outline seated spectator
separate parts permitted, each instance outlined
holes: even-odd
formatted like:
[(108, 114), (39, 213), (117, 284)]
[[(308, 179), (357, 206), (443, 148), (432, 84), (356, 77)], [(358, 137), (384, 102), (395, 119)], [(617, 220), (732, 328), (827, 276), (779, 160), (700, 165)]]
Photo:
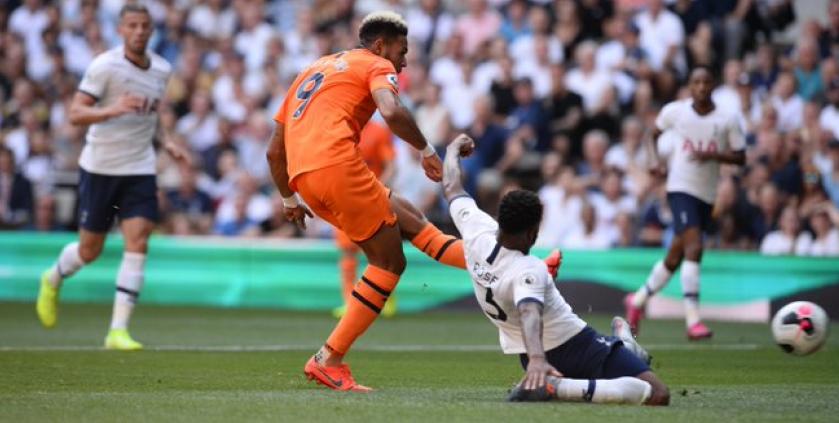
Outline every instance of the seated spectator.
[(829, 159), (829, 166), (827, 165), (823, 168), (821, 177), (823, 186), (834, 206), (839, 208), (839, 140), (834, 139), (828, 143)]
[(580, 217), (583, 203), (582, 190), (576, 182), (574, 172), (571, 167), (565, 167), (560, 171), (558, 176), (552, 180), (548, 180), (538, 193), (544, 208), (542, 222), (536, 244), (541, 247), (554, 248), (565, 244), (568, 237), (574, 229), (581, 226)]
[(282, 201), (282, 197), (278, 191), (272, 198), (273, 210), (271, 217), (262, 223), (262, 231), (266, 236), (274, 238), (293, 238), (300, 235), (300, 231), (296, 224), (287, 220), (284, 214), (284, 206)]
[(441, 132), (440, 128), (444, 126), (444, 121), (449, 120), (449, 114), (446, 108), (440, 101), (440, 86), (430, 83), (428, 83), (423, 91), (422, 101), (415, 114), (417, 123), (420, 130), (426, 138), (427, 142), (436, 148), (442, 148), (445, 141)]
[(467, 9), (467, 13), (458, 18), (456, 24), (456, 33), (463, 37), (464, 49), (467, 54), (471, 55), (475, 53), (483, 43), (498, 35), (499, 30), (502, 22), (501, 15), (487, 4), (487, 0), (468, 0)]
[(605, 156), (609, 147), (609, 140), (608, 136), (604, 131), (598, 130), (592, 130), (587, 133), (583, 139), (583, 161), (577, 165), (577, 173), (582, 180), (584, 186), (590, 189), (596, 189), (600, 181), (606, 170)]
[(797, 84), (799, 96), (808, 101), (813, 99), (824, 90), (819, 65), (820, 57), (816, 40), (806, 37), (799, 40), (795, 53), (797, 61), (794, 73)]
[(453, 32), (455, 21), (451, 14), (445, 10), (444, 6), (440, 0), (420, 0), (418, 5), (414, 5), (406, 14), (406, 19), (410, 28), (409, 37), (418, 43), (422, 50), (423, 58), (430, 55), (435, 44), (448, 39)]
[(588, 115), (595, 115), (603, 112), (613, 106), (611, 93), (613, 88), (612, 81), (608, 72), (595, 68), (595, 57), (597, 44), (591, 41), (580, 44), (576, 51), (576, 61), (578, 65), (567, 73), (565, 81), (569, 89), (577, 93), (582, 97), (585, 110)]
[(637, 204), (634, 198), (623, 193), (622, 184), (622, 175), (620, 171), (616, 170), (607, 170), (600, 183), (600, 192), (597, 192), (589, 194), (589, 202), (596, 210), (599, 221), (597, 225), (601, 227), (617, 241), (621, 232), (619, 225), (619, 216), (623, 214), (631, 216), (637, 210)]
[(530, 34), (532, 30), (528, 18), (528, 10), (529, 6), (526, 0), (512, 0), (507, 7), (506, 15), (503, 20), (500, 30), (500, 34), (508, 42), (512, 42), (518, 38)]
[(576, 139), (582, 136), (581, 132), (583, 119), (583, 101), (580, 95), (567, 89), (565, 78), (566, 74), (565, 67), (561, 64), (556, 64), (551, 67), (552, 77), (552, 87), (550, 93), (543, 102), (543, 106), (548, 120), (547, 127), (550, 136), (563, 135), (572, 139)]
[(212, 107), (212, 100), (208, 92), (198, 91), (193, 94), (190, 101), (189, 113), (179, 119), (176, 125), (176, 131), (185, 138), (192, 150), (198, 153), (202, 154), (219, 142), (219, 132), (218, 130), (219, 120)]
[(479, 97), (475, 102), (475, 119), (466, 133), (475, 140), (476, 147), (474, 153), (462, 161), (465, 177), (465, 187), (473, 196), (476, 191), (476, 185), (478, 176), (482, 170), (494, 167), (505, 154), (507, 140), (510, 132), (504, 127), (494, 122), (492, 112), (492, 100), (488, 97)]
[(613, 235), (609, 234), (607, 230), (598, 223), (597, 213), (594, 207), (588, 203), (584, 203), (581, 208), (580, 217), (582, 224), (577, 226), (569, 235), (564, 244), (563, 248), (574, 250), (605, 250), (610, 248), (615, 240)]
[(773, 94), (771, 101), (778, 114), (779, 120), (777, 129), (782, 132), (788, 132), (797, 130), (801, 127), (804, 103), (803, 98), (796, 93), (796, 81), (794, 75), (788, 72), (784, 72), (779, 75), (778, 79), (773, 88)]
[(215, 229), (216, 234), (228, 236), (249, 235), (258, 235), (260, 231), (260, 225), (272, 216), (272, 203), (270, 198), (259, 192), (257, 181), (245, 172), (240, 172), (236, 181), (236, 190), (233, 195), (225, 198), (219, 206), (216, 214)]
[(649, 62), (653, 70), (658, 71), (665, 69), (675, 69), (682, 73), (687, 69), (681, 50), (684, 44), (685, 33), (683, 25), (678, 16), (666, 9), (663, 0), (649, 0), (647, 9), (638, 14), (635, 19), (635, 24), (640, 28), (640, 35), (641, 45), (649, 55)]
[(536, 146), (530, 146), (539, 151), (546, 151), (548, 148), (548, 138), (545, 126), (545, 111), (535, 95), (532, 82), (529, 78), (523, 78), (515, 82), (514, 93), (516, 101), (516, 106), (508, 120), (507, 125), (510, 130), (515, 132), (525, 126), (531, 127), (537, 142)]
[(213, 207), (212, 200), (208, 194), (198, 188), (196, 170), (188, 167), (181, 167), (180, 182), (178, 189), (167, 192), (168, 213), (173, 234), (178, 235), (188, 235), (209, 234), (211, 228)]
[(771, 232), (766, 235), (760, 245), (760, 252), (764, 255), (806, 255), (810, 250), (812, 242), (812, 238), (809, 233), (802, 231), (798, 213), (794, 207), (788, 207), (783, 210), (780, 218), (779, 229)]
[(765, 134), (765, 137), (762, 141), (766, 153), (759, 159), (767, 165), (770, 172), (772, 182), (784, 193), (788, 195), (798, 195), (802, 187), (802, 176), (801, 167), (797, 158), (793, 156), (792, 145), (784, 141), (781, 134), (776, 132)]
[(22, 175), (16, 171), (14, 153), (0, 144), (0, 228), (20, 228), (33, 220), (33, 191), (30, 182)]
[(809, 217), (809, 225), (815, 235), (807, 255), (814, 256), (839, 256), (839, 228), (836, 227), (839, 222), (839, 213), (836, 208), (826, 203)]
[(822, 110), (819, 117), (819, 123), (822, 129), (826, 130), (831, 132), (833, 138), (839, 139), (839, 78), (835, 78), (830, 81), (826, 94), (827, 103)]

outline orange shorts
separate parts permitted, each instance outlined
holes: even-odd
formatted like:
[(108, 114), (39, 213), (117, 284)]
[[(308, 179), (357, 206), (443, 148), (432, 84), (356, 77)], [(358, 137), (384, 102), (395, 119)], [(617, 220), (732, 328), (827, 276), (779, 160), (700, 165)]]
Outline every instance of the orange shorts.
[(359, 249), (358, 245), (353, 242), (344, 232), (339, 229), (335, 229), (335, 238), (336, 244), (340, 249), (345, 250), (351, 250), (355, 251)]
[(382, 225), (393, 225), (397, 222), (396, 214), (392, 211), (389, 200), (389, 190), (373, 175), (362, 158), (297, 175), (293, 182), (299, 194), (314, 213), (345, 233), (352, 242), (365, 241), (374, 235)]

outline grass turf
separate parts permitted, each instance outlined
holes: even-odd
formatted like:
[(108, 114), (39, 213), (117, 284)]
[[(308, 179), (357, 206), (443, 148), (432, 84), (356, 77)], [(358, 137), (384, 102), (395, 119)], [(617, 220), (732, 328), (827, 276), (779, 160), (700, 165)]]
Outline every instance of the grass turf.
[[(685, 341), (681, 321), (645, 321), (640, 341), (651, 348), (656, 373), (672, 388), (672, 406), (665, 408), (550, 403), (536, 404), (510, 404), (503, 401), (506, 391), (522, 374), (515, 358), (502, 355), (496, 348), (498, 335), (488, 321), (478, 313), (428, 313), (378, 321), (348, 358), (359, 381), (378, 389), (372, 395), (333, 393), (306, 381), (302, 375), (303, 363), (328, 334), (336, 321), (327, 315), (260, 310), (224, 310), (193, 308), (141, 307), (134, 320), (132, 334), (154, 350), (131, 353), (99, 351), (111, 312), (108, 305), (63, 305), (58, 327), (49, 331), (39, 328), (32, 305), (0, 302), (0, 421), (342, 421), (534, 421), (538, 419), (562, 419), (566, 421), (691, 421), (835, 421), (839, 408), (839, 341), (835, 337), (817, 354), (803, 358), (788, 356), (771, 343), (766, 325), (714, 323), (715, 339), (699, 345)], [(603, 332), (609, 324), (607, 316), (581, 316)]]

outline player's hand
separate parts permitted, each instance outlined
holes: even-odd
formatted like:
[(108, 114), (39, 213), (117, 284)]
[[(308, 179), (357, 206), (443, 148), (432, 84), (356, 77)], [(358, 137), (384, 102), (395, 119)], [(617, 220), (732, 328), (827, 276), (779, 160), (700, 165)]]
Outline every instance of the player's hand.
[(113, 117), (117, 117), (131, 113), (137, 113), (142, 111), (145, 101), (142, 97), (127, 93), (123, 93), (110, 107), (110, 112)]
[(424, 170), (427, 177), (431, 180), (435, 182), (440, 182), (442, 179), (442, 162), (440, 158), (437, 154), (429, 156), (422, 159), (422, 166)]
[(171, 141), (164, 143), (164, 148), (169, 155), (175, 160), (183, 165), (191, 167), (193, 163), (192, 157), (188, 150), (184, 148), (176, 143)]
[(544, 358), (538, 357), (530, 359), (527, 368), (526, 373), (520, 385), (526, 390), (535, 390), (544, 387), (546, 382), (546, 376), (551, 376), (562, 377), (562, 374), (547, 362)]
[(285, 207), (284, 212), (285, 218), (289, 221), (294, 223), (302, 230), (306, 230), (306, 224), (305, 220), (306, 216), (313, 218), (314, 216), (305, 204), (300, 204), (296, 207)]
[(459, 154), (460, 157), (467, 157), (471, 155), (474, 151), (475, 147), (475, 143), (472, 138), (465, 134), (460, 134), (448, 145), (447, 150), (447, 154), (456, 153), (454, 154)]
[(691, 160), (700, 162), (704, 163), (704, 162), (712, 160), (716, 160), (717, 156), (716, 152), (704, 151), (695, 151), (691, 156)]
[(662, 178), (666, 177), (667, 173), (667, 169), (664, 165), (658, 164), (660, 165), (655, 165), (649, 168), (649, 171), (651, 175), (655, 178)]

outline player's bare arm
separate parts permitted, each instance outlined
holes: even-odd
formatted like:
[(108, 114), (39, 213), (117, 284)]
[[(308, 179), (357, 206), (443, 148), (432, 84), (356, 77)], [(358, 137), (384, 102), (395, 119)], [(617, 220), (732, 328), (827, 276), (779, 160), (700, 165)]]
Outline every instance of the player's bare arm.
[(392, 131), (402, 139), (418, 150), (422, 151), (422, 165), (428, 178), (436, 182), (440, 181), (442, 177), (442, 163), (433, 148), (428, 143), (418, 127), (410, 112), (402, 103), (393, 91), (383, 88), (373, 91), (372, 95), (380, 113)]
[(698, 151), (693, 154), (692, 158), (697, 161), (701, 162), (710, 161), (716, 161), (722, 163), (744, 166), (746, 159), (746, 155), (744, 150), (740, 150), (738, 151), (725, 151), (721, 152), (703, 151)]
[(658, 154), (657, 143), (663, 132), (658, 128), (653, 128), (651, 135), (647, 139), (646, 143), (648, 155), (650, 159), (650, 165), (649, 170), (652, 175), (656, 177), (663, 177), (666, 173), (666, 165)]
[(296, 195), (289, 186), (289, 179), (286, 154), (284, 132), (284, 124), (277, 123), (269, 144), (267, 154), (267, 158), (273, 181), (282, 195), (284, 207), (284, 212), (286, 219), (296, 224), (302, 229), (306, 230), (305, 216), (313, 217), (312, 212), (303, 204), (299, 202)]
[(98, 99), (91, 95), (80, 91), (75, 94), (70, 106), (69, 115), (69, 120), (73, 125), (84, 126), (101, 122), (127, 114), (134, 113), (138, 113), (143, 110), (144, 99), (138, 96), (125, 93), (119, 97), (117, 101), (107, 106), (101, 106), (97, 105)]
[(443, 180), (444, 194), (448, 202), (459, 196), (467, 195), (462, 182), (462, 171), (460, 167), (460, 158), (470, 156), (474, 150), (475, 146), (473, 139), (464, 134), (462, 134), (457, 137), (448, 145), (446, 157), (443, 167)]
[(521, 326), (523, 339), (529, 360), (525, 376), (522, 381), (522, 385), (525, 390), (535, 390), (544, 387), (546, 382), (546, 376), (550, 375), (559, 377), (563, 375), (547, 362), (542, 341), (543, 326), (542, 321), (542, 316), (543, 308), (542, 304), (536, 301), (524, 301), (518, 305), (518, 310), (521, 316)]

